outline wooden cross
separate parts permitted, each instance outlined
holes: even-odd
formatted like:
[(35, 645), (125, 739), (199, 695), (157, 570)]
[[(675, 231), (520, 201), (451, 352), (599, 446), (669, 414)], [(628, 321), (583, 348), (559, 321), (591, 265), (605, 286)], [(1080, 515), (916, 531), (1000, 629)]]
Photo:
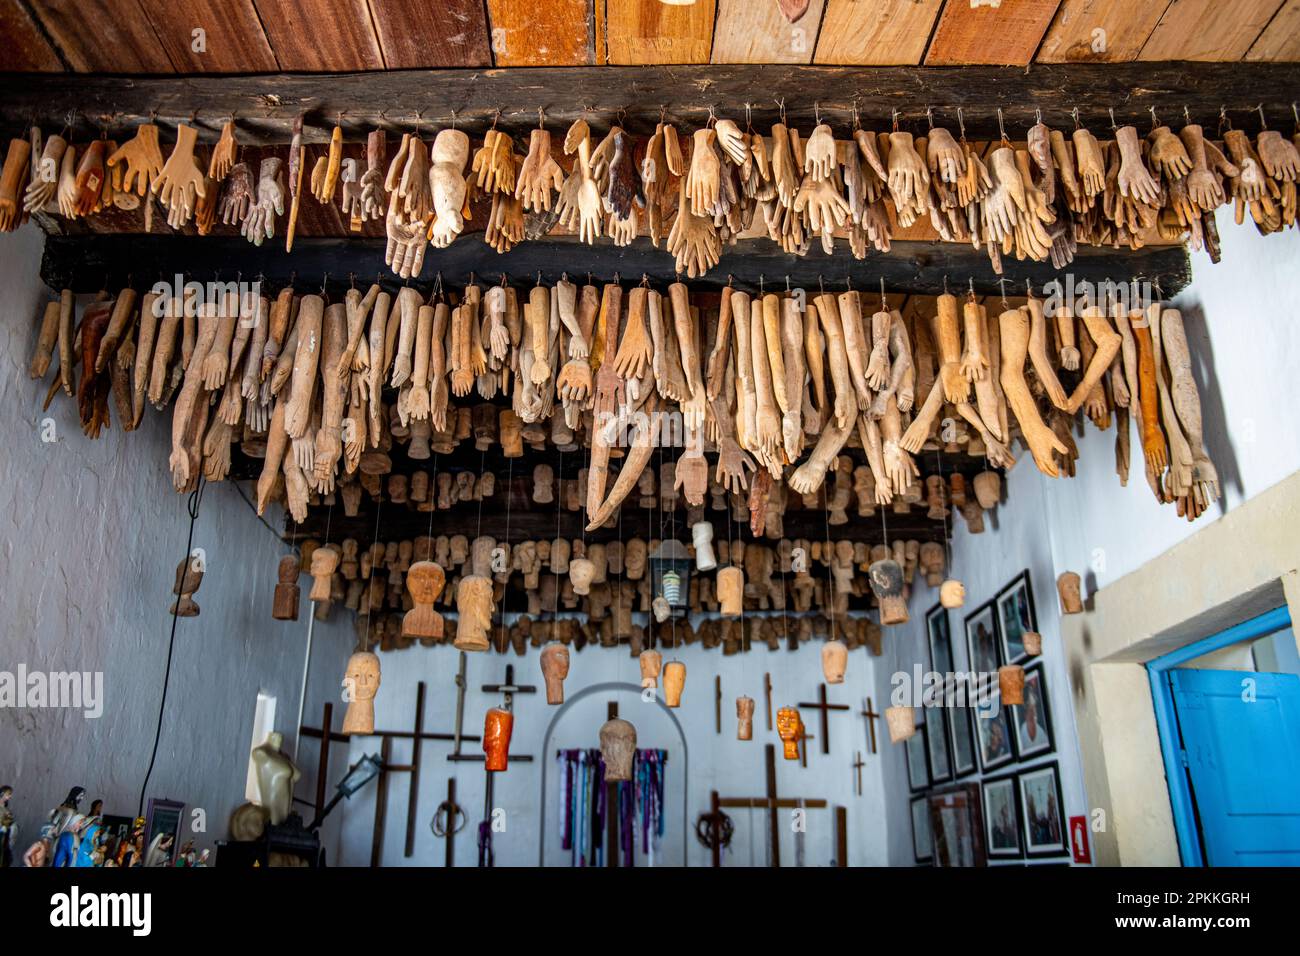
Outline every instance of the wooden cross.
[[(464, 809), (456, 802), (456, 779), (449, 776), (447, 784), (447, 798), (435, 811), (435, 823), (441, 818), (443, 833), (439, 835), (445, 840), (445, 868), (454, 868), (454, 835), (462, 829), (466, 821)], [(433, 830), (437, 836), (437, 825)]]
[(772, 708), (771, 703), (772, 685), (769, 672), (764, 674), (764, 687), (766, 707), (766, 723), (768, 731), (772, 731), (773, 727)]
[(808, 752), (807, 741), (815, 739), (815, 736), (807, 733), (806, 726), (800, 721), (800, 734), (797, 743), (799, 751), (801, 767), (807, 769), (807, 762)]
[(820, 710), (822, 753), (826, 755), (830, 754), (829, 741), (829, 732), (828, 713), (833, 710), (851, 710), (848, 705), (831, 704), (827, 702), (826, 684), (824, 682), (819, 685), (819, 702), (800, 702), (796, 705), (800, 708), (811, 708)]
[[(477, 740), (481, 738), (462, 736), (465, 683), (465, 669), (466, 653), (461, 651), (459, 671), (455, 680), (458, 688), (455, 746), (453, 753), (448, 755), (447, 759), (454, 762), (485, 762), (485, 753), (465, 754), (460, 752), (460, 744), (462, 740)], [(534, 685), (515, 685), (513, 664), (508, 663), (504, 683), (498, 684), (481, 685), (481, 691), (492, 693), (501, 693), (505, 696), (504, 709), (513, 711), (513, 698), (515, 694), (528, 693), (536, 693), (537, 689)], [(512, 753), (508, 756), (510, 761), (530, 762), (534, 759), (531, 755), (516, 755)]]
[(855, 752), (855, 761), (852, 766), (856, 771), (856, 795), (862, 796), (862, 777), (861, 770), (864, 765), (861, 752)]
[[(778, 809), (809, 808), (827, 808), (828, 802), (823, 799), (794, 799), (777, 797), (777, 771), (774, 744), (766, 744), (765, 749), (766, 779), (766, 797), (720, 797), (715, 790), (711, 795), (712, 810), (715, 814), (724, 808), (755, 808), (767, 810), (769, 819), (769, 837), (772, 848), (772, 866), (780, 867), (780, 823), (778, 815)], [(712, 849), (712, 865), (717, 868), (721, 863), (721, 847), (715, 845)], [(843, 839), (847, 840), (845, 832)]]
[(877, 746), (876, 733), (874, 721), (882, 715), (874, 711), (871, 697), (864, 698), (865, 709), (859, 713), (865, 718), (869, 738), (870, 752), (873, 754), (877, 753)]

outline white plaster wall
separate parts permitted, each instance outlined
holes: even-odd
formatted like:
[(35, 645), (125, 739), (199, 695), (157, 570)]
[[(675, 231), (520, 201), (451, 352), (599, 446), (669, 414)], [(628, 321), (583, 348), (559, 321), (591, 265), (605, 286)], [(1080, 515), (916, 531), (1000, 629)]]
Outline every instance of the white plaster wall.
[[(163, 683), (175, 567), (185, 552), (188, 518), (185, 496), (174, 494), (166, 465), (171, 416), (148, 408), (140, 430), (126, 435), (116, 423), (95, 442), (79, 429), (74, 401), (60, 394), (46, 414), (40, 410), (49, 383), (30, 380), (27, 370), (40, 309), (48, 294), (37, 276), (44, 237), (31, 225), (0, 239), (0, 286), (7, 291), (0, 309), (0, 607), (0, 670), (102, 671), (105, 702), (102, 718), (86, 719), (80, 710), (0, 708), (0, 782), (13, 785), (20, 851), (34, 839), (40, 823), (74, 784), (87, 787), (83, 810), (102, 797), (109, 815), (135, 815), (152, 745)], [(157, 763), (144, 796), (172, 798), (206, 811), (206, 832), (194, 834), (199, 848), (224, 838), (229, 812), (242, 801), (256, 695), (262, 689), (277, 697), (277, 725), (291, 748), (299, 691), (305, 622), (285, 625), (269, 616), (278, 560), (285, 549), (228, 484), (207, 485), (193, 543), (206, 551), (207, 572), (196, 598), (202, 614), (180, 619)], [(348, 641), (341, 625), (317, 627), (317, 647)], [(58, 441), (42, 443), (39, 424), (47, 415), (56, 425)], [(266, 519), (277, 527), (283, 518), (269, 510)]]
[[(679, 652), (688, 672), (682, 705), (674, 712), (687, 737), (689, 768), (686, 820), (688, 866), (709, 866), (710, 855), (692, 834), (697, 816), (708, 809), (711, 789), (726, 797), (765, 795), (764, 743), (776, 744), (778, 791), (782, 797), (820, 798), (847, 807), (850, 865), (883, 865), (886, 861), (881, 758), (868, 753), (864, 720), (856, 714), (874, 683), (872, 660), (865, 649), (851, 655), (845, 684), (828, 687), (828, 700), (853, 708), (830, 715), (832, 754), (822, 755), (817, 712), (803, 712), (812, 740), (807, 768), (783, 759), (776, 731), (766, 731), (762, 675), (771, 673), (774, 710), (784, 704), (815, 700), (823, 678), (817, 646), (805, 646), (797, 653), (759, 648), (729, 657), (694, 645)], [(481, 735), (485, 710), (501, 701), (500, 695), (480, 692), (480, 685), (501, 683), (507, 663), (514, 663), (516, 683), (537, 685), (539, 693), (516, 696), (512, 753), (534, 755), (534, 763), (515, 763), (495, 781), (495, 806), (505, 810), (506, 832), (494, 835), (497, 866), (534, 866), (538, 863), (539, 825), (546, 827), (547, 864), (568, 865), (567, 854), (559, 850), (559, 781), (554, 753), (561, 748), (596, 747), (610, 694), (594, 694), (564, 712), (546, 755), (541, 750), (547, 725), (559, 708), (546, 705), (537, 649), (521, 657), (489, 653), (468, 655), (465, 733)], [(449, 762), (450, 742), (425, 742), (414, 855), (403, 857), (409, 785), (406, 774), (393, 774), (388, 796), (383, 865), (443, 865), (445, 844), (428, 827), (437, 806), (445, 799), (448, 775), (457, 779), (457, 798), (470, 820), (456, 839), (455, 865), (472, 867), (477, 861), (476, 824), (483, 818), (484, 774), (481, 764)], [(413, 723), (416, 682), (426, 681), (426, 730), (449, 733), (455, 724), (457, 652), (451, 647), (417, 648), (381, 655), (384, 676), (376, 708), (376, 727), (408, 730)], [(666, 775), (667, 828), (656, 863), (682, 865), (682, 749), (673, 725), (659, 708), (625, 692), (615, 695), (620, 715), (638, 727), (638, 747), (665, 747), (669, 753)], [(590, 647), (573, 654), (565, 687), (570, 699), (583, 687), (605, 682), (639, 683), (639, 666), (626, 649)], [(346, 806), (341, 844), (330, 852), (343, 865), (369, 865), (376, 789), (372, 783)], [(751, 848), (757, 865), (765, 864), (767, 816), (758, 811), (730, 810), (737, 832), (726, 865), (749, 865)], [(834, 854), (833, 810), (807, 810), (806, 865), (828, 865)], [(757, 701), (753, 741), (737, 741), (734, 699), (744, 693)], [(333, 748), (332, 762), (338, 766), (379, 750), (379, 738), (366, 738)], [(787, 810), (782, 817), (782, 864), (794, 865), (794, 845)], [(715, 732), (714, 676), (722, 674), (722, 733)], [(548, 760), (546, 818), (540, 820), (541, 759)], [(863, 795), (855, 795), (854, 752), (863, 752)], [(410, 743), (395, 740), (392, 760), (402, 765), (410, 759)], [(466, 743), (463, 752), (479, 753), (478, 743)], [(343, 718), (336, 702), (336, 728)], [(341, 677), (345, 660), (336, 663)]]
[[(1294, 231), (1262, 238), (1252, 226), (1235, 227), (1229, 215), (1220, 215), (1224, 261), (1214, 266), (1204, 254), (1193, 254), (1193, 283), (1174, 301), (1183, 314), (1202, 402), (1206, 446), (1220, 474), (1223, 498), (1194, 524), (1178, 517), (1173, 507), (1157, 505), (1142, 474), (1141, 446), (1133, 424), (1130, 484), (1122, 488), (1114, 471), (1114, 429), (1101, 434), (1089, 423), (1076, 437), (1080, 451), (1076, 478), (1053, 480), (1039, 473), (1022, 445), (1017, 465), (1007, 477), (1003, 504), (987, 517), (985, 534), (971, 536), (958, 520), (952, 546), (955, 575), (966, 584), (967, 607), (950, 613), (958, 669), (967, 664), (963, 618), (986, 601), (1023, 569), (1029, 568), (1044, 653), (1055, 753), (1025, 762), (1025, 768), (1056, 759), (1060, 769), (1066, 816), (1084, 814), (1091, 808), (1085, 793), (1072, 707), (1071, 680), (1060, 643), (1060, 615), (1054, 579), (1067, 569), (1084, 577), (1084, 596), (1122, 577), (1300, 468), (1300, 434), (1294, 426), (1294, 370), (1300, 360), (1300, 282), (1293, 267), (1300, 252), (1300, 236)], [(924, 613), (937, 602), (937, 593), (924, 587), (910, 600), (911, 622), (885, 633), (885, 657), (877, 671), (877, 694), (887, 700), (890, 674), (924, 658)], [(897, 866), (913, 862), (905, 764), (901, 746), (894, 746), (886, 759), (889, 861)]]

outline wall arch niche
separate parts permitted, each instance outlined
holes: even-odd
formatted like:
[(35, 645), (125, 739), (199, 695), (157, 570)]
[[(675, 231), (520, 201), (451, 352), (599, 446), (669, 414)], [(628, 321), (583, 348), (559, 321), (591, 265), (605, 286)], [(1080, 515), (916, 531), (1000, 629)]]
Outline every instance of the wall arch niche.
[[(652, 702), (641, 698), (642, 689), (637, 683), (607, 682), (588, 686), (571, 696), (556, 710), (547, 727), (542, 746), (539, 845), (539, 866), (569, 866), (569, 851), (561, 849), (559, 835), (558, 787), (559, 771), (556, 761), (557, 750), (599, 747), (599, 727), (605, 722), (608, 702), (617, 702), (619, 716), (636, 726), (639, 749), (662, 748), (668, 752), (665, 774), (665, 832), (653, 864), (663, 866), (685, 866), (687, 862), (687, 839), (688, 749), (685, 734), (676, 716), (657, 693)], [(636, 853), (637, 866), (644, 863), (638, 838)]]

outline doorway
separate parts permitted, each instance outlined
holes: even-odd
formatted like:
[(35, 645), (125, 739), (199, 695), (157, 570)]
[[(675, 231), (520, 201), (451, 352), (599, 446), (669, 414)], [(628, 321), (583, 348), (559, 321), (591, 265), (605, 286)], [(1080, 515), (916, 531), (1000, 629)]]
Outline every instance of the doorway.
[[(1276, 666), (1277, 658), (1243, 646), (1259, 644), (1262, 650), (1277, 647), (1279, 634), (1289, 635), (1290, 617), (1286, 607), (1280, 607), (1147, 663), (1182, 863), (1191, 866), (1300, 866), (1300, 675), (1253, 669), (1261, 664)], [(1246, 669), (1221, 670), (1203, 666), (1205, 656), (1233, 648), (1248, 649), (1250, 666)]]

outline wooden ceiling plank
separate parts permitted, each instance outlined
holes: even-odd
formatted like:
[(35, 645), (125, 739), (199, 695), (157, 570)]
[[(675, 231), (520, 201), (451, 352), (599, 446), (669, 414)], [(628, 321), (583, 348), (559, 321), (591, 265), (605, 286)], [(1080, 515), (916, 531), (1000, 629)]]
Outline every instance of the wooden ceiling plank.
[(175, 73), (176, 69), (137, 0), (32, 0), (31, 7), (50, 37), (57, 45), (74, 71), (156, 74)]
[(1136, 59), (1168, 6), (1169, 0), (1136, 3), (1131, 0), (1063, 0), (1042, 44), (1037, 58), (1037, 62), (1128, 62)]
[(814, 60), (818, 64), (859, 65), (918, 65), (921, 61), (944, 0), (828, 0)]
[(1281, 7), (1281, 0), (1238, 0), (1226, 5), (1220, 0), (1172, 0), (1137, 58), (1144, 61), (1235, 61), (1245, 56)]
[(1033, 58), (1059, 4), (1059, 0), (1002, 0), (999, 7), (981, 6), (972, 8), (968, 0), (947, 0), (925, 58), (926, 65), (957, 65), (980, 64), (1003, 65), (1027, 65)]
[[(168, 58), (180, 73), (238, 73), (275, 72), (279, 66), (263, 30), (252, 0), (138, 0)], [(196, 35), (197, 30), (203, 30), (201, 37)]]
[(65, 67), (57, 52), (45, 34), (26, 8), (16, 0), (0, 0), (0, 34), (5, 40), (5, 67), (12, 70), (36, 72), (63, 72)]
[(388, 69), (492, 66), (487, 23), (481, 0), (372, 0), (373, 23), (379, 37), (385, 64)]
[(1259, 61), (1300, 61), (1300, 0), (1287, 0), (1246, 54), (1245, 59)]
[(606, 37), (609, 65), (700, 64), (709, 62), (715, 25), (716, 0), (697, 0), (691, 5), (670, 5), (657, 0), (595, 0), (605, 3)]
[(589, 65), (593, 63), (592, 32), (593, 14), (591, 0), (487, 0), (492, 53), (497, 67), (560, 66), (576, 66)]
[(282, 70), (308, 72), (346, 72), (383, 69), (385, 65), (378, 38), (372, 24), (366, 0), (253, 0), (272, 48)]
[(824, 0), (811, 0), (804, 14), (794, 24), (787, 20), (775, 0), (718, 0), (717, 20), (714, 32), (711, 62), (718, 64), (733, 63), (810, 63), (817, 45), (819, 27), (822, 17)]

